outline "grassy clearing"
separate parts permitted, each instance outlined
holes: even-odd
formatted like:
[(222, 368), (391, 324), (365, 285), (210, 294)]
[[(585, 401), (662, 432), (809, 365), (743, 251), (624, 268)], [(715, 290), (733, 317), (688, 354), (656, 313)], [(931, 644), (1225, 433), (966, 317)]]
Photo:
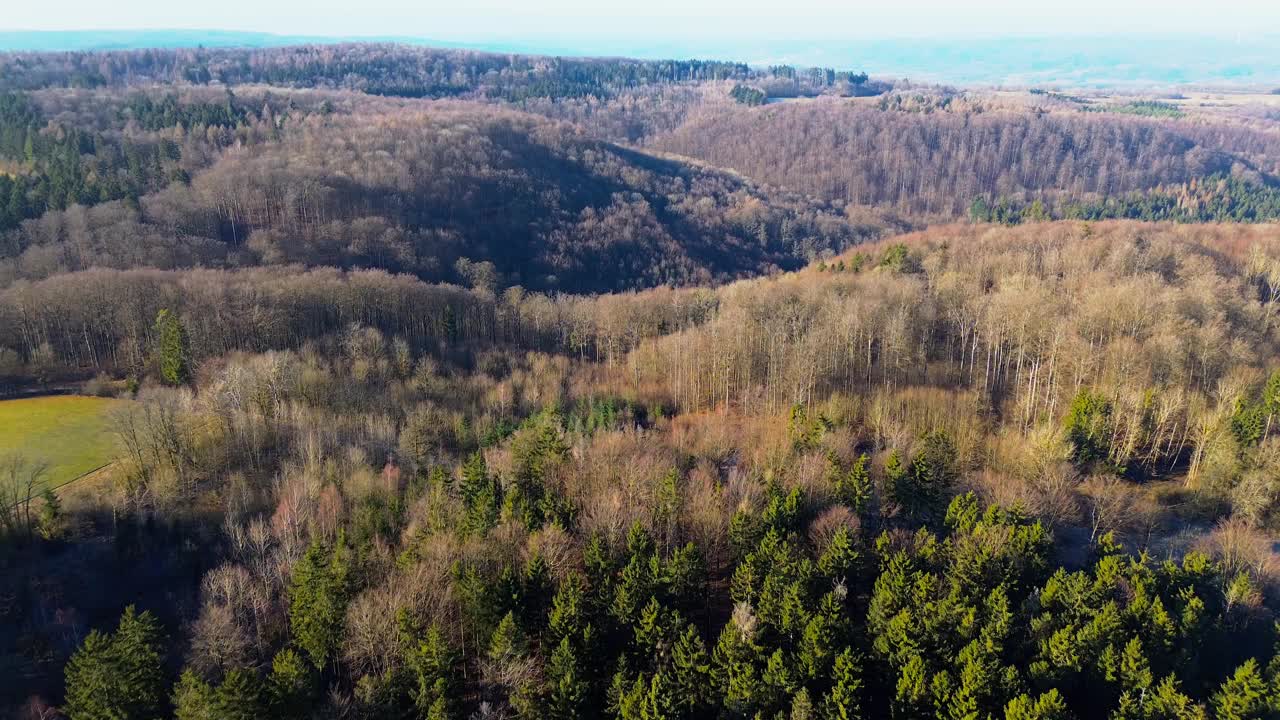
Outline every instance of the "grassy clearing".
[(49, 466), (46, 483), (56, 486), (112, 461), (116, 455), (116, 439), (111, 431), (113, 410), (130, 405), (129, 401), (83, 396), (50, 396), (0, 401), (0, 457), (18, 454), (30, 460), (47, 462)]

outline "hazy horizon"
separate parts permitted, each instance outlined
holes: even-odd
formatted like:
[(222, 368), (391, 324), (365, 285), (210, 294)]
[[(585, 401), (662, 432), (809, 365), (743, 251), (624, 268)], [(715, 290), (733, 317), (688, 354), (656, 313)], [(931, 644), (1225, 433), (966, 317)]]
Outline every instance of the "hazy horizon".
[(786, 64), (861, 69), (880, 76), (965, 85), (1155, 86), (1267, 86), (1280, 84), (1280, 56), (1274, 52), (1280, 33), (1227, 37), (1206, 33), (1100, 32), (1090, 33), (1064, 32), (856, 37), (817, 33), (805, 38), (757, 35), (690, 37), (669, 34), (656, 37), (530, 33), (512, 37), (486, 36), (459, 38), (399, 34), (365, 35), (356, 34), (312, 35), (217, 29), (137, 29), (107, 30), (0, 30), (0, 50), (63, 51), (134, 49), (147, 47), (234, 46), (264, 47), (316, 42), (392, 42), (504, 52), (575, 56), (622, 56), (643, 59), (693, 58), (742, 61), (754, 65)]

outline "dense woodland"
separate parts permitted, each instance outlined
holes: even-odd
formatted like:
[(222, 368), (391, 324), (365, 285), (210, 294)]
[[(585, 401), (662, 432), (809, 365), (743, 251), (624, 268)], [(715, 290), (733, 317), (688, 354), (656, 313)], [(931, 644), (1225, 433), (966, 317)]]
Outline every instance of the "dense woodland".
[(946, 217), (962, 217), (975, 197), (994, 203), (1004, 197), (1029, 203), (1036, 199), (1052, 204), (1091, 201), (1181, 184), (1220, 174), (1239, 173), (1257, 184), (1274, 184), (1270, 177), (1280, 172), (1280, 136), (1274, 130), (1222, 123), (1207, 127), (1190, 123), (1101, 114), (1049, 113), (973, 108), (921, 112), (912, 105), (865, 105), (819, 100), (772, 105), (748, 110), (703, 110), (681, 127), (658, 138), (655, 146), (736, 170), (761, 181), (842, 203), (890, 206), (907, 213)]
[(0, 391), (65, 387), (134, 401), (112, 418), (118, 458), (105, 477), (40, 493), (41, 457), (0, 457), (0, 712), (39, 720), (289, 718), (950, 719), (1256, 719), (1280, 717), (1280, 566), (1272, 546), (1280, 521), (1280, 239), (1275, 128), (1254, 116), (1079, 111), (929, 90), (858, 99), (890, 88), (860, 73), (712, 63), (530, 58), (383, 46), (0, 56), (0, 218)]

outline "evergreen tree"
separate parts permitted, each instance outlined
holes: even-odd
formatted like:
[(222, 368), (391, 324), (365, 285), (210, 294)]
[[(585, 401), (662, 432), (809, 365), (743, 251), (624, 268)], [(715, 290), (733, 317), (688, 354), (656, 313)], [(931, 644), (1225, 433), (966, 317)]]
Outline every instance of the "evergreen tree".
[(237, 668), (228, 672), (217, 689), (212, 708), (212, 717), (222, 720), (258, 720), (266, 715), (265, 693), (261, 680), (257, 673), (251, 670)]
[(1064, 702), (1057, 689), (1052, 689), (1034, 699), (1025, 694), (1016, 697), (1007, 704), (1005, 710), (1005, 720), (1067, 720), (1071, 717)]
[(343, 533), (339, 532), (338, 540), (332, 549), (316, 539), (293, 568), (290, 587), (290, 623), (295, 642), (309, 657), (316, 668), (323, 669), (336, 654), (341, 637), (349, 595), (349, 554)]
[(483, 452), (477, 451), (470, 456), (463, 468), (460, 488), (466, 512), (462, 527), (469, 533), (482, 535), (496, 525), (502, 503), (501, 489), (496, 479), (489, 474)]
[(869, 460), (868, 456), (864, 453), (857, 458), (848, 472), (842, 475), (838, 475), (835, 489), (837, 497), (857, 514), (862, 514), (866, 509), (871, 496), (871, 479), (868, 466)]
[(157, 315), (154, 325), (156, 343), (157, 363), (161, 379), (169, 385), (183, 385), (191, 380), (191, 360), (186, 331), (180, 319), (168, 309), (162, 309)]
[(415, 682), (411, 693), (416, 707), (426, 717), (452, 717), (455, 712), (460, 685), (457, 669), (461, 660), (460, 654), (449, 645), (437, 626), (433, 624), (422, 639), (409, 652), (407, 662)]
[(47, 488), (41, 493), (42, 503), (38, 521), (38, 532), (45, 541), (53, 541), (61, 538), (65, 530), (63, 512), (60, 498), (52, 488)]
[(127, 717), (119, 702), (117, 670), (110, 637), (95, 630), (91, 632), (70, 659), (65, 669), (66, 683), (66, 701), (63, 710), (71, 720), (109, 720)]
[(689, 623), (680, 634), (671, 651), (671, 679), (676, 700), (681, 707), (685, 717), (700, 717), (702, 712), (711, 702), (711, 661), (702, 638), (693, 625)]
[(584, 679), (576, 654), (567, 637), (561, 640), (552, 653), (548, 669), (549, 683), (548, 717), (558, 720), (575, 720), (589, 716), (586, 705), (589, 688)]
[(218, 720), (213, 710), (217, 699), (216, 690), (189, 668), (183, 673), (175, 687), (172, 698), (176, 720)]
[(735, 609), (732, 621), (723, 629), (713, 655), (713, 677), (726, 708), (739, 716), (749, 716), (758, 709), (764, 689), (761, 677), (763, 659), (763, 648), (757, 643), (757, 621), (750, 607), (741, 603)]
[(266, 700), (274, 717), (285, 719), (300, 719), (307, 716), (307, 712), (314, 699), (316, 691), (316, 679), (313, 672), (301, 655), (292, 649), (286, 648), (276, 654), (273, 659), (271, 671), (267, 679)]
[(72, 657), (66, 668), (66, 703), (64, 710), (70, 720), (149, 720), (160, 715), (164, 699), (163, 659), (164, 641), (158, 622), (150, 612), (137, 613), (132, 605), (123, 614), (115, 632), (111, 636), (93, 631)]
[(1277, 703), (1276, 690), (1269, 686), (1259, 671), (1256, 660), (1251, 658), (1238, 668), (1222, 685), (1212, 699), (1212, 707), (1215, 720), (1260, 720), (1277, 717), (1280, 713), (1280, 707)]
[(824, 702), (823, 708), (825, 717), (835, 720), (854, 720), (860, 717), (862, 685), (860, 665), (852, 648), (846, 648), (836, 658), (831, 676), (832, 686)]

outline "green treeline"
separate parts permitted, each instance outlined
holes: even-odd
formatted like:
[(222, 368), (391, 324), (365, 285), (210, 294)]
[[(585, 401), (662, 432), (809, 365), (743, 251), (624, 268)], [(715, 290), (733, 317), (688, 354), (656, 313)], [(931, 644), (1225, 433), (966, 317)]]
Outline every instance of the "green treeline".
[(2, 94), (0, 98), (0, 161), (10, 169), (0, 173), (0, 231), (13, 228), (24, 219), (38, 217), (49, 210), (62, 210), (73, 204), (89, 205), (126, 198), (134, 200), (180, 176), (176, 163), (180, 156), (179, 146), (170, 141), (143, 143), (111, 140), (102, 135), (63, 125), (49, 125), (38, 109), (22, 94)]
[(757, 106), (762, 105), (766, 102), (767, 98), (766, 94), (758, 89), (742, 85), (735, 85), (730, 93), (730, 97), (739, 103), (750, 106)]
[(1091, 220), (1121, 219), (1189, 223), (1218, 222), (1270, 222), (1280, 218), (1280, 187), (1270, 182), (1257, 182), (1234, 176), (1214, 175), (1171, 190), (1156, 190), (1081, 202), (1066, 202), (1052, 209), (1040, 199), (1028, 203), (1002, 198), (993, 203), (981, 197), (975, 200), (969, 208), (969, 219), (975, 222), (992, 222), (1009, 225), (1058, 219)]
[[(678, 471), (652, 505), (653, 523), (632, 525), (619, 544), (591, 534), (569, 558), (531, 554), (522, 562), (493, 566), (459, 563), (450, 568), (459, 614), (448, 627), (398, 612), (379, 643), (368, 647), (351, 634), (369, 631), (354, 604), (378, 573), (374, 542), (403, 530), (402, 507), (415, 497), (383, 497), (351, 517), (327, 540), (315, 539), (294, 566), (288, 588), (289, 629), (267, 667), (187, 668), (175, 682), (162, 669), (165, 646), (153, 616), (128, 611), (113, 635), (91, 634), (67, 665), (67, 713), (71, 719), (153, 717), (173, 710), (178, 718), (315, 717), (323, 699), (318, 690), (356, 670), (353, 701), (358, 717), (461, 718), (477, 706), (521, 718), (1008, 718), (1264, 718), (1280, 711), (1280, 664), (1273, 660), (1276, 633), (1257, 611), (1260, 593), (1246, 574), (1232, 575), (1200, 553), (1175, 563), (1122, 554), (1105, 535), (1082, 570), (1054, 569), (1052, 534), (1020, 511), (979, 504), (972, 494), (959, 495), (917, 531), (871, 534), (857, 527), (866, 512), (769, 485), (758, 510), (741, 510), (731, 521), (728, 586), (710, 585), (705, 548), (659, 529), (688, 496)], [(491, 472), (477, 459), (462, 469), (462, 490), (450, 490), (443, 475), (417, 486), (417, 493), (460, 492), (467, 511), (455, 523), (416, 531), (395, 562), (410, 569), (447, 538), (482, 538), (506, 522), (574, 537), (580, 532), (571, 513), (555, 516), (522, 514), (520, 501), (466, 489), (491, 483)], [(555, 446), (523, 445), (519, 462), (533, 468), (557, 462)], [(902, 477), (939, 472), (922, 466), (953, 461), (945, 452), (923, 450)], [(836, 465), (829, 474), (835, 490), (866, 469)], [(532, 470), (521, 483), (545, 493), (544, 470)], [(837, 511), (843, 519), (817, 534), (805, 528)], [(478, 502), (492, 505), (477, 522)]]

